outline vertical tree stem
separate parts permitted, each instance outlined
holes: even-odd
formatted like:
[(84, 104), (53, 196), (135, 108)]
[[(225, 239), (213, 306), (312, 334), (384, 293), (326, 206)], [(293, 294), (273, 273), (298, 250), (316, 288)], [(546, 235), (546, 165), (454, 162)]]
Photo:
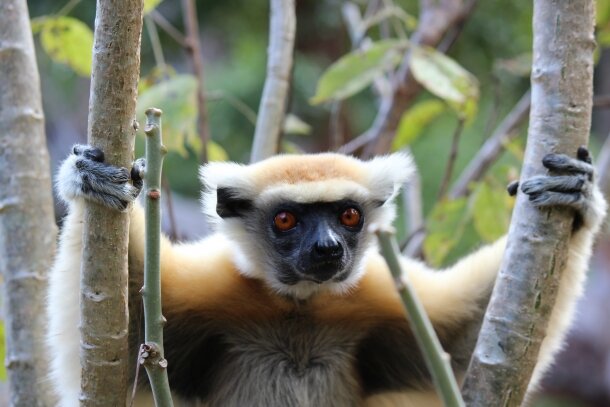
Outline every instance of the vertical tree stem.
[[(529, 203), (525, 194), (519, 194), (513, 214), (506, 248), (498, 279), (481, 330), (463, 387), (464, 397), (469, 405), (519, 406), (524, 398), (555, 301), (562, 272), (566, 264), (568, 244), (574, 214), (568, 209), (538, 210)], [(532, 82), (532, 101), (527, 145), (521, 180), (546, 172), (541, 163), (542, 157), (551, 152), (575, 155), (578, 146), (586, 145), (589, 133), (592, 98), (593, 53), (595, 46), (593, 30), (594, 24), (595, 4), (593, 0), (566, 1), (538, 0), (534, 2), (534, 32)]]
[[(125, 404), (127, 387), (128, 331), (127, 284), (127, 259), (129, 216), (127, 212), (120, 213), (89, 201), (85, 206), (83, 240), (83, 257), (81, 273), (81, 358), (82, 375), (80, 400), (82, 406), (119, 406)], [(104, 150), (107, 163), (129, 168), (133, 159), (133, 147), (135, 135), (135, 112), (140, 63), (140, 42), (142, 26), (142, 0), (97, 0), (94, 39), (92, 76), (89, 107), (88, 142)]]
[(147, 121), (145, 128), (146, 137), (146, 167), (144, 179), (145, 185), (145, 230), (146, 230), (143, 297), (145, 326), (145, 343), (141, 349), (139, 361), (145, 366), (149, 378), (154, 399), (157, 407), (169, 407), (173, 406), (167, 374), (167, 362), (164, 358), (163, 333), (164, 318), (162, 314), (161, 295), (160, 268), (161, 200), (161, 175), (163, 158), (166, 153), (166, 149), (162, 144), (160, 119), (162, 112), (157, 109), (151, 108), (146, 111)]
[(296, 27), (295, 0), (270, 0), (271, 16), (268, 53), (267, 72), (263, 93), (259, 108), (251, 157), (251, 162), (257, 162), (277, 153), (281, 131), (284, 122), (285, 106), (289, 88), (289, 79), (292, 71), (294, 42)]
[(198, 113), (197, 120), (197, 128), (198, 134), (201, 140), (201, 162), (205, 164), (208, 160), (208, 142), (211, 140), (207, 116), (206, 99), (204, 84), (204, 75), (203, 60), (199, 32), (195, 0), (183, 0), (182, 5), (184, 21), (187, 35), (186, 37), (187, 51), (190, 57), (193, 72), (197, 80), (197, 109)]
[(48, 153), (46, 147), (39, 77), (31, 31), (27, 5), (25, 0), (8, 0), (0, 2), (0, 269), (4, 282), (4, 289), (6, 348), (6, 364), (9, 382), (9, 404), (16, 407), (38, 407), (54, 405), (49, 387), (49, 382), (45, 380), (47, 351), (43, 343), (43, 335), (46, 330), (46, 319), (44, 309), (47, 275), (53, 258), (57, 231), (54, 218)]
[(464, 405), (455, 377), (451, 368), (449, 355), (444, 351), (429, 319), (426, 314), (422, 304), (416, 296), (414, 290), (402, 269), (399, 258), (399, 248), (391, 230), (374, 229), (379, 241), (382, 254), (394, 278), (413, 332), (440, 397), (446, 407), (459, 407)]

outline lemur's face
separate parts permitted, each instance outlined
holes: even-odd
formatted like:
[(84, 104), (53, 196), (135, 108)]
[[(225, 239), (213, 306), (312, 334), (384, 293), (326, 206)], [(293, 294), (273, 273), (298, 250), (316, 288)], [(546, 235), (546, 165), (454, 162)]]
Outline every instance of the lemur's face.
[(320, 292), (329, 292), (341, 295), (356, 286), (365, 272), (364, 259), (374, 244), (374, 237), (366, 231), (370, 224), (388, 225), (394, 219), (395, 209), (392, 200), (399, 188), (413, 171), (412, 161), (409, 156), (399, 153), (366, 161), (334, 153), (325, 153), (314, 155), (289, 155), (277, 156), (246, 166), (233, 163), (212, 163), (202, 168), (200, 174), (204, 187), (202, 198), (204, 210), (219, 232), (228, 238), (235, 250), (233, 258), (237, 269), (242, 275), (262, 280), (273, 290), (284, 295), (304, 299)]
[(304, 281), (320, 284), (331, 282), (342, 282), (350, 276), (361, 241), (362, 230), (365, 223), (365, 215), (363, 206), (351, 200), (309, 203), (283, 202), (272, 205), (262, 213), (258, 219), (266, 237), (267, 252), (272, 252), (270, 260), (274, 263), (273, 269), (278, 271), (277, 281), (282, 284), (292, 286)]
[(381, 204), (377, 201), (342, 198), (335, 201), (299, 202), (283, 197), (264, 202), (236, 198), (231, 188), (220, 188), (217, 192), (218, 198), (216, 211), (225, 219), (225, 230), (233, 240), (237, 242), (245, 261), (238, 263), (241, 271), (250, 276), (264, 279), (275, 291), (302, 299), (322, 290), (343, 292), (352, 287), (361, 275), (364, 253), (370, 246), (372, 239), (364, 230)]

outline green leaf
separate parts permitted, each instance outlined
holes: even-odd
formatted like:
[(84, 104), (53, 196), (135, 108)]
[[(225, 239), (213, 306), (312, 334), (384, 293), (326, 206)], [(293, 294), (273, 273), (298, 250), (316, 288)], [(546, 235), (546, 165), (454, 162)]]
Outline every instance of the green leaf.
[(144, 5), (143, 10), (144, 14), (147, 14), (153, 10), (160, 4), (162, 0), (144, 0)]
[(285, 119), (283, 129), (284, 133), (288, 134), (303, 135), (309, 135), (311, 132), (311, 126), (305, 122), (297, 116), (293, 114), (288, 114)]
[(342, 57), (330, 66), (323, 74), (318, 83), (315, 95), (310, 99), (310, 103), (317, 104), (333, 100), (342, 100), (355, 94), (371, 84), (376, 77), (395, 68), (400, 61), (408, 43), (403, 40), (385, 40), (374, 43), (368, 50), (356, 50)]
[(596, 0), (596, 26), (599, 27), (605, 26), (609, 22), (610, 18), (610, 0)]
[(430, 99), (418, 103), (404, 113), (397, 128), (396, 135), (393, 141), (392, 150), (397, 151), (412, 144), (418, 137), (426, 126), (433, 120), (446, 110), (446, 104), (439, 100), (435, 99)]
[(42, 46), (46, 53), (56, 62), (62, 63), (67, 65), (75, 71), (78, 75), (85, 76), (90, 76), (91, 72), (93, 40), (93, 33), (89, 27), (81, 21), (71, 17), (62, 16), (60, 17), (49, 17), (36, 24), (36, 29), (40, 31), (40, 38)]
[(414, 47), (410, 60), (410, 67), (416, 80), (425, 87), (428, 91), (444, 100), (462, 116), (467, 120), (472, 118), (476, 112), (476, 108), (479, 96), (478, 80), (452, 59), (430, 47)]
[(210, 140), (207, 144), (208, 161), (227, 161), (229, 158), (229, 156), (225, 149), (219, 144), (212, 140)]
[(484, 241), (489, 242), (494, 241), (506, 233), (509, 224), (510, 210), (506, 198), (506, 191), (501, 187), (494, 188), (489, 183), (481, 182), (476, 187), (473, 194), (473, 221), (475, 229)]
[(31, 19), (30, 23), (33, 36), (34, 35), (39, 34), (44, 26), (45, 23), (48, 18), (47, 16), (40, 16), (42, 17), (38, 17)]
[(466, 198), (461, 198), (454, 200), (444, 200), (436, 204), (426, 222), (428, 232), (423, 247), (426, 258), (433, 266), (441, 266), (443, 261), (450, 252), (457, 244), (462, 236), (466, 224), (470, 216), (470, 212), (468, 207)]
[(189, 153), (185, 145), (196, 146), (200, 143), (196, 128), (197, 111), (196, 107), (197, 79), (191, 75), (177, 75), (169, 79), (151, 86), (139, 96), (137, 106), (137, 117), (144, 117), (145, 110), (151, 107), (160, 108), (163, 112), (162, 120), (163, 142), (168, 149), (187, 157)]

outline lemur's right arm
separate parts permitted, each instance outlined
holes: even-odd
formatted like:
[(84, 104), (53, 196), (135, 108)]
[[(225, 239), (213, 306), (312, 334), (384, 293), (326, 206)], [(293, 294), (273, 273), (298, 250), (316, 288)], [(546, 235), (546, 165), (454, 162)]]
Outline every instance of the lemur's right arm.
[[(84, 205), (86, 200), (93, 201), (120, 211), (128, 211), (130, 216), (129, 237), (129, 265), (130, 363), (135, 363), (137, 349), (142, 340), (143, 330), (140, 325), (142, 309), (140, 290), (142, 286), (144, 262), (144, 210), (137, 202), (130, 205), (137, 197), (143, 186), (141, 175), (146, 163), (142, 158), (135, 162), (131, 171), (106, 164), (102, 150), (88, 146), (76, 145), (69, 156), (62, 163), (56, 180), (56, 189), (60, 198), (68, 206), (68, 213), (64, 220), (55, 262), (50, 274), (47, 310), (49, 321), (47, 341), (51, 357), (49, 374), (59, 398), (59, 407), (78, 407), (81, 380), (80, 351), (80, 314), (79, 307)], [(164, 314), (185, 312), (197, 304), (207, 308), (217, 297), (226, 298), (234, 287), (235, 273), (223, 273), (219, 271), (232, 269), (234, 264), (230, 261), (232, 247), (222, 236), (213, 235), (198, 242), (174, 245), (163, 235), (161, 241), (161, 262), (164, 309)], [(212, 279), (214, 290), (202, 296), (199, 288), (209, 286)]]

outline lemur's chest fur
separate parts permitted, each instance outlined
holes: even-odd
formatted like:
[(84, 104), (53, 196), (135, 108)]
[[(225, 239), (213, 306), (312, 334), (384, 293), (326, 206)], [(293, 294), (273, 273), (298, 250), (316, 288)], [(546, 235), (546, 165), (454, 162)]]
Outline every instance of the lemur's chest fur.
[[(196, 396), (213, 406), (267, 406), (271, 405), (294, 406), (348, 406), (360, 404), (363, 394), (356, 358), (358, 347), (363, 335), (343, 327), (316, 323), (307, 316), (294, 314), (275, 320), (255, 323), (250, 321), (223, 327), (213, 323), (203, 323), (208, 328), (188, 335), (172, 335), (172, 323), (168, 325), (166, 349), (168, 358), (179, 368), (169, 370), (172, 389), (185, 396)], [(180, 354), (198, 355), (190, 360), (180, 359)], [(183, 387), (182, 383), (192, 383)]]

